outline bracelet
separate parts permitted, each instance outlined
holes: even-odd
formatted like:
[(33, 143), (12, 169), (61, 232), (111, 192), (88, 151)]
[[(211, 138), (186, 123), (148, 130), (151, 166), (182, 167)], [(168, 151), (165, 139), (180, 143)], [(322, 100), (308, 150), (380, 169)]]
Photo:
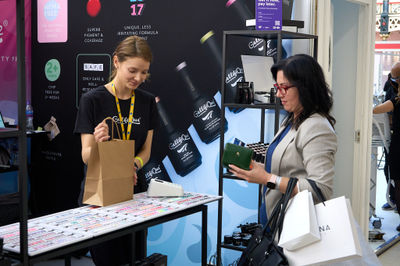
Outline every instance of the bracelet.
[(142, 168), (144, 164), (143, 159), (141, 157), (137, 156), (134, 158), (136, 159), (140, 162), (141, 166), (140, 168)]
[(276, 176), (276, 182), (275, 180), (276, 188), (277, 189), (279, 190), (280, 185), (282, 177), (280, 176)]

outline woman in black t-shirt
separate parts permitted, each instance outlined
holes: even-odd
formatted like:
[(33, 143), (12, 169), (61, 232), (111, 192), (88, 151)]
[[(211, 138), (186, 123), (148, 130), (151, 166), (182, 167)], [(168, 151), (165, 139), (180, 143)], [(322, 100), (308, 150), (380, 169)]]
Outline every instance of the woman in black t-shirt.
[[(157, 125), (158, 117), (154, 96), (138, 87), (148, 78), (150, 63), (152, 59), (152, 54), (149, 46), (145, 40), (137, 36), (130, 36), (120, 43), (113, 54), (112, 63), (113, 70), (110, 78), (110, 82), (84, 94), (81, 98), (74, 132), (81, 134), (82, 152), (82, 160), (86, 165), (90, 157), (91, 147), (97, 142), (109, 141), (111, 133), (109, 127), (103, 120), (107, 117), (111, 117), (118, 125), (123, 139), (135, 139), (135, 159), (133, 163), (136, 170), (133, 174), (135, 187), (135, 192), (143, 192), (136, 189), (143, 180), (138, 181), (136, 172), (149, 161), (154, 129)], [(97, 266), (102, 265), (119, 265), (129, 263), (131, 249), (129, 244), (132, 237), (130, 235), (100, 244), (90, 249), (93, 260)], [(140, 259), (145, 256), (146, 244), (145, 240), (146, 236), (145, 231), (140, 234), (136, 234), (136, 258)], [(114, 137), (119, 135), (114, 131)], [(146, 184), (141, 184), (143, 189)]]

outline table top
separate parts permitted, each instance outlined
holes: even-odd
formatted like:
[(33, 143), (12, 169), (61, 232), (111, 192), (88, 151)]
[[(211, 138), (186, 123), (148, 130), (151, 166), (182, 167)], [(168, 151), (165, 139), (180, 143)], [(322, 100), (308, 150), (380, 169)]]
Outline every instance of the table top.
[[(217, 200), (222, 196), (211, 195), (189, 192), (185, 192), (183, 197), (148, 197), (146, 192), (135, 194), (133, 199), (128, 201), (123, 202), (104, 207), (99, 207), (91, 205), (72, 209), (28, 220), (28, 255), (32, 256), (85, 240), (91, 238), (163, 216)], [(0, 235), (4, 240), (4, 249), (13, 252), (20, 253), (20, 246), (19, 223), (12, 224), (0, 227)]]

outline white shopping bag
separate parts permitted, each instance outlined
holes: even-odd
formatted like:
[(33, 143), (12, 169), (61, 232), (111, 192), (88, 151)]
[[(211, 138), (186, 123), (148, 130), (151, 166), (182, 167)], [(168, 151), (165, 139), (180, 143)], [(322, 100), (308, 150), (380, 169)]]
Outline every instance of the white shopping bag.
[(320, 240), (320, 234), (315, 211), (314, 203), (311, 192), (304, 190), (295, 195), (291, 201), (289, 206), (285, 213), (285, 217), (280, 238), (278, 245), (288, 250), (295, 250)]
[(362, 254), (360, 244), (356, 230), (350, 204), (347, 201), (344, 196), (325, 201), (325, 207), (322, 203), (315, 205), (315, 208), (321, 237), (320, 241), (314, 243), (299, 249), (292, 251), (284, 249), (284, 253), (289, 261), (289, 265), (325, 265), (331, 263), (338, 262), (355, 258), (360, 258)]

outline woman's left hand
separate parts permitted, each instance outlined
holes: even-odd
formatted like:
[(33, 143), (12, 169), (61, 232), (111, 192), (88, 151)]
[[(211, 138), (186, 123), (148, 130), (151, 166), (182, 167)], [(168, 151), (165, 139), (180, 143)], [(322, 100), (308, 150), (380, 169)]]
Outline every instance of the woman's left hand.
[(231, 172), (237, 177), (245, 180), (249, 182), (249, 183), (266, 184), (268, 180), (268, 176), (271, 175), (265, 171), (264, 166), (263, 164), (255, 162), (253, 159), (250, 165), (250, 170), (245, 170), (231, 164), (229, 165), (230, 171)]

